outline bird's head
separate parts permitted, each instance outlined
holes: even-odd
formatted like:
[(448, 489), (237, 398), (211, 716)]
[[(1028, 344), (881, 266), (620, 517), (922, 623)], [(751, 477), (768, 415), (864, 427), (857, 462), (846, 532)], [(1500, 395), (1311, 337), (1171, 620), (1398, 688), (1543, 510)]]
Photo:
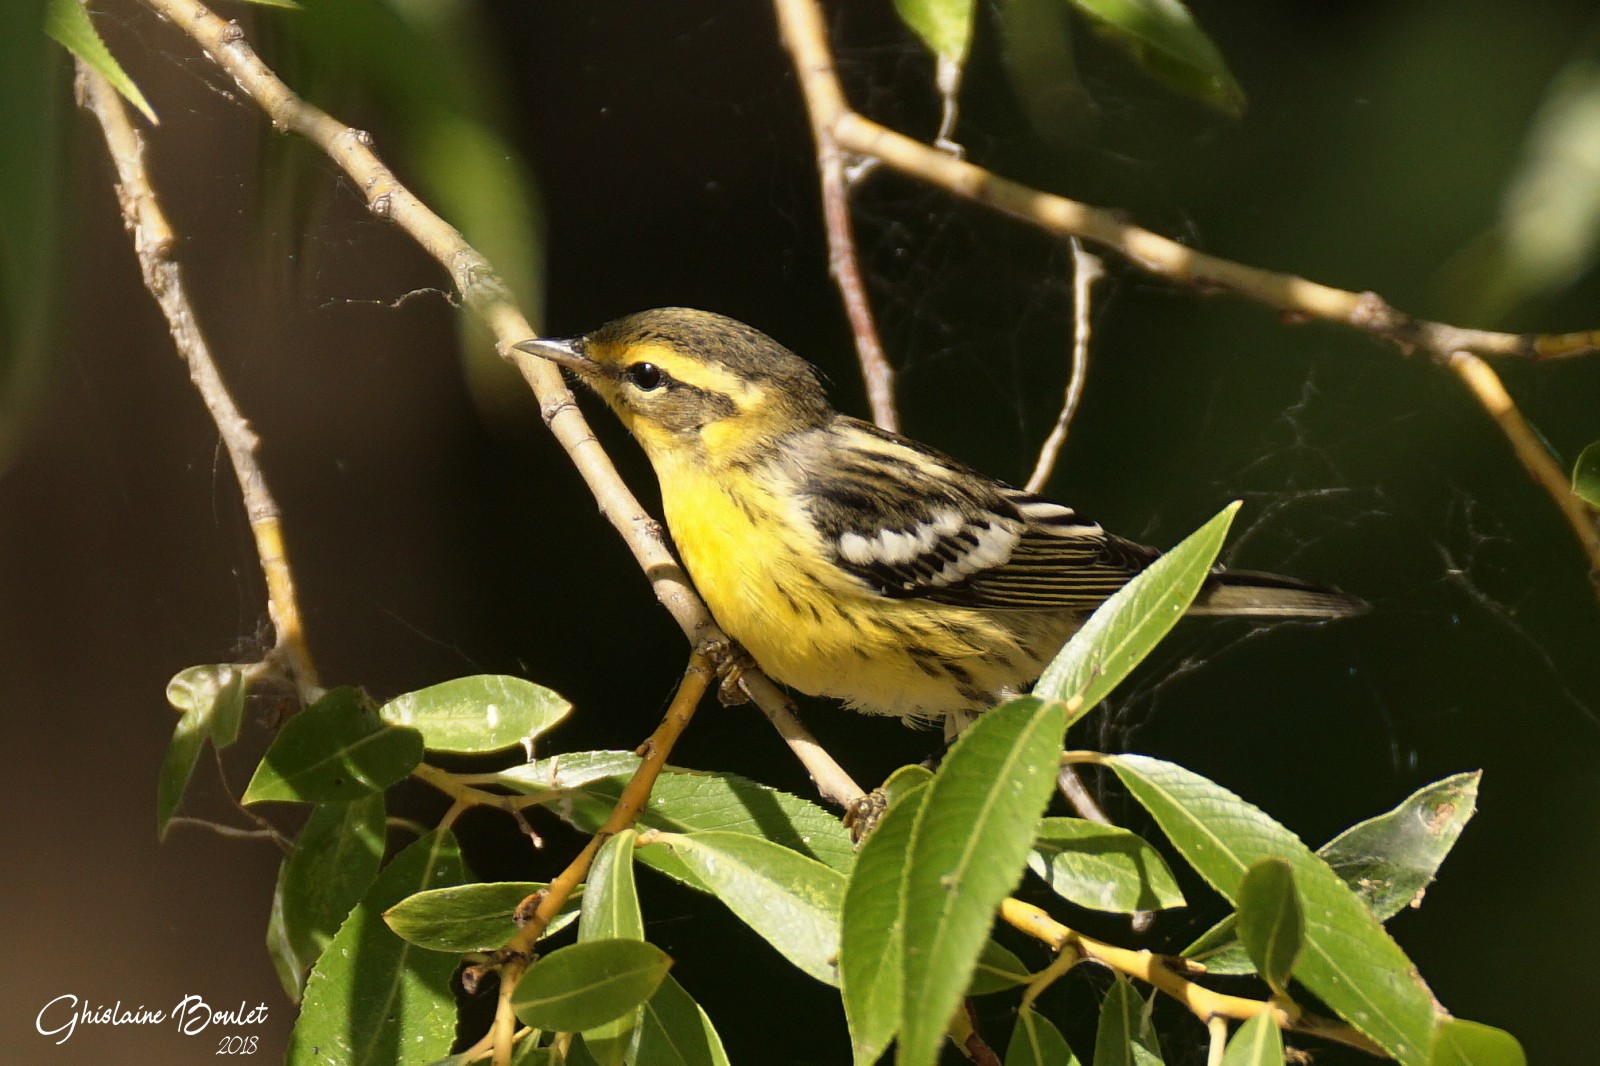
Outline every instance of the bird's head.
[(782, 436), (822, 426), (833, 416), (813, 366), (754, 328), (722, 315), (685, 308), (661, 308), (621, 317), (582, 337), (566, 340), (529, 339), (514, 346), (571, 370), (611, 406), (654, 461), (691, 459), (711, 465), (751, 460)]

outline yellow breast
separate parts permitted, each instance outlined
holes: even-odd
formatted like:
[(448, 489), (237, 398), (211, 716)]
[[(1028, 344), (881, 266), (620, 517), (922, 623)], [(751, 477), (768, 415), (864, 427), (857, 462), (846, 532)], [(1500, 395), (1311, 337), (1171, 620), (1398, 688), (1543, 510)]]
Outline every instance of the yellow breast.
[(657, 462), (666, 520), (685, 566), (721, 627), (744, 647), (771, 677), (804, 693), (845, 699), (858, 710), (928, 720), (954, 711), (983, 709), (999, 691), (1032, 681), (1043, 658), (1070, 633), (1073, 620), (1055, 613), (1012, 612), (1006, 617), (918, 600), (888, 599), (869, 591), (834, 566), (788, 486), (740, 477), (737, 496), (726, 487), (730, 480), (711, 476), (695, 463)]

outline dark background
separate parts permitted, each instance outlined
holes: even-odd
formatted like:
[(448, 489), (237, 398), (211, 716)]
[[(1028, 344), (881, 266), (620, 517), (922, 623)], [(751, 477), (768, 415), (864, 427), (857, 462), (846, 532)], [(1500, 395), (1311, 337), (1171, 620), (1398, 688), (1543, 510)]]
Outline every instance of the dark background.
[[(1079, 739), (1173, 758), (1245, 795), (1315, 844), (1449, 772), (1484, 769), (1480, 811), (1422, 907), (1391, 927), (1450, 1010), (1515, 1032), (1538, 1063), (1585, 1062), (1599, 926), (1591, 887), (1600, 870), (1600, 613), (1571, 534), (1452, 376), (1331, 326), (1286, 324), (1265, 309), (1156, 282), (1113, 260), (1097, 311), (1089, 391), (1051, 491), (1122, 534), (1169, 546), (1234, 497), (1247, 500), (1230, 550), (1233, 562), (1331, 581), (1372, 601), (1371, 615), (1336, 625), (1253, 631), (1238, 623), (1189, 623)], [(526, 403), (481, 416), (462, 381), (450, 307), (436, 294), (397, 299), (443, 279), (400, 233), (371, 218), (327, 163), (311, 162), (311, 210), (273, 214), (272, 144), (259, 118), (171, 31), (134, 4), (106, 3), (108, 32), (165, 119), (151, 150), (204, 323), (242, 406), (261, 434), (322, 675), (387, 696), (469, 672), (515, 672), (562, 690), (578, 707), (546, 751), (635, 746), (656, 721), (683, 663), (682, 639)], [(230, 471), (138, 276), (117, 217), (96, 132), (72, 116), (64, 327), (54, 388), (32, 438), (0, 482), (0, 662), (7, 707), (0, 1062), (210, 1062), (217, 1040), (146, 1029), (83, 1028), (61, 1048), (33, 1033), (34, 1014), (57, 994), (156, 1007), (197, 992), (215, 1005), (268, 1003), (259, 1058), (279, 1058), (292, 1017), (261, 946), (278, 852), (182, 826), (158, 846), (151, 816), (156, 771), (173, 723), (162, 686), (179, 668), (259, 653), (265, 599)], [(1194, 2), (1252, 101), (1233, 122), (1156, 87), (1088, 33), (1078, 43), (1096, 120), (1071, 147), (1049, 146), (1020, 120), (986, 23), (973, 60), (960, 137), (977, 163), (1066, 194), (1127, 209), (1139, 222), (1224, 256), (1382, 295), (1406, 310), (1463, 324), (1561, 331), (1600, 325), (1600, 278), (1490, 321), (1445, 280), (1447, 264), (1490, 224), (1549, 80), (1594, 37), (1592, 4)], [(765, 4), (584, 2), (491, 5), (486, 42), (505, 72), (513, 136), (540, 175), (548, 229), (547, 330), (564, 336), (642, 306), (698, 305), (748, 320), (821, 364), (843, 409), (864, 409), (845, 322), (827, 279), (810, 145), (792, 75)], [(906, 430), (1000, 476), (1021, 481), (1055, 412), (1068, 349), (1069, 273), (1063, 248), (1025, 228), (884, 173), (856, 194), (866, 273), (901, 388)], [(838, 1063), (848, 1056), (836, 1000), (696, 897), (647, 881), (646, 921), (741, 1062)], [(916, 136), (932, 136), (929, 64), (877, 0), (834, 12), (834, 34), (855, 103)], [(1502, 368), (1517, 401), (1566, 462), (1600, 433), (1600, 361)], [(807, 792), (806, 780), (757, 713), (707, 707), (674, 759)], [(932, 737), (811, 704), (807, 721), (862, 782), (927, 753)], [(565, 863), (573, 839), (554, 826), (541, 856), (492, 818), (468, 816), (469, 860), (482, 877), (543, 876)], [(1069, 982), (1045, 1001), (1084, 1056), (1093, 976)], [(1221, 912), (1199, 892), (1147, 942), (1177, 946)], [(1165, 1009), (1169, 1062), (1203, 1062), (1203, 1032)], [(596, 423), (635, 488), (651, 500), (648, 470), (606, 416)], [(188, 811), (241, 825), (204, 763)], [(338, 114), (388, 140), (385, 115), (349, 99)], [(420, 787), (401, 806), (425, 818), (441, 806)], [(250, 768), (249, 752), (227, 760), (235, 790)], [(985, 1030), (1004, 1044), (1004, 1007)]]

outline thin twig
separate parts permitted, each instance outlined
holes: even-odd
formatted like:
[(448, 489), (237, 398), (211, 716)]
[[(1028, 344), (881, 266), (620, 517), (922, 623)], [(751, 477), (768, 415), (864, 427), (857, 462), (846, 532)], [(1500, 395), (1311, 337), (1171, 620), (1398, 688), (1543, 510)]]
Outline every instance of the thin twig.
[(1389, 1057), (1381, 1047), (1351, 1026), (1304, 1011), (1293, 1014), (1274, 1002), (1222, 994), (1194, 983), (1174, 967), (1183, 963), (1145, 951), (1134, 951), (1098, 941), (1061, 924), (1040, 908), (1010, 897), (1001, 904), (1000, 915), (1009, 925), (1059, 951), (1068, 950), (1150, 985), (1176, 1000), (1203, 1022), (1218, 1016), (1241, 1020), (1271, 1012), (1280, 1027), (1317, 1036), (1353, 1047), (1381, 1057)]
[[(817, 0), (773, 0), (785, 46), (793, 56), (817, 140), (1004, 213), (1058, 236), (1087, 240), (1115, 252), (1146, 272), (1208, 292), (1231, 292), (1281, 310), (1290, 320), (1322, 319), (1347, 325), (1394, 344), (1405, 354), (1421, 349), (1466, 374), (1454, 361), (1454, 353), (1544, 361), (1600, 351), (1600, 330), (1545, 335), (1476, 330), (1420, 319), (1395, 309), (1375, 292), (1355, 292), (1209, 255), (1127, 222), (1118, 213), (1023, 185), (872, 121), (849, 107), (838, 81)], [(1563, 477), (1558, 484), (1536, 470), (1529, 447), (1543, 454), (1539, 467), (1556, 463), (1548, 449), (1534, 437), (1524, 442), (1511, 427), (1524, 423), (1507, 396), (1504, 407), (1488, 409), (1539, 484), (1569, 518), (1590, 561), (1590, 580), (1600, 594), (1600, 551), (1593, 534), (1600, 512), (1573, 497)], [(1484, 404), (1488, 394), (1475, 393)]]
[(894, 371), (883, 350), (860, 271), (849, 206), (850, 184), (845, 175), (845, 159), (833, 133), (835, 121), (844, 104), (832, 66), (832, 56), (825, 53), (804, 59), (796, 53), (796, 64), (804, 73), (812, 61), (824, 65), (811, 76), (801, 76), (800, 83), (815, 142), (825, 226), (829, 250), (829, 271), (838, 289), (852, 329), (873, 422), (882, 428), (897, 432), (900, 427), (894, 392)]
[(1441, 360), (1463, 382), (1486, 412), (1495, 420), (1516, 455), (1530, 475), (1556, 502), (1588, 555), (1596, 576), (1600, 578), (1600, 515), (1572, 491), (1569, 476), (1556, 461), (1547, 447), (1522, 416), (1497, 373), (1482, 358), (1465, 351), (1454, 351)]
[[(493, 267), (458, 232), (402, 185), (374, 151), (369, 133), (346, 126), (296, 95), (253, 53), (238, 23), (224, 21), (196, 0), (147, 0), (148, 4), (187, 35), (263, 110), (277, 130), (299, 134), (314, 143), (351, 178), (374, 214), (399, 226), (446, 269), (466, 306), (491, 329), (501, 353), (515, 364), (539, 400), (543, 418), (585, 481), (608, 521), (615, 527), (652, 584), (653, 591), (684, 632), (692, 647), (725, 638), (666, 546), (660, 527), (639, 505), (598, 443), (556, 368), (546, 360), (516, 351), (510, 346), (535, 335)], [(776, 686), (757, 670), (747, 670), (740, 683), (806, 767), (823, 798), (845, 807), (863, 792), (802, 727)]]
[(1214, 1016), (1207, 1021), (1209, 1043), (1207, 1061), (1207, 1066), (1223, 1066), (1229, 1029), (1227, 1019), (1221, 1016)]
[(1089, 344), (1092, 325), (1092, 289), (1095, 282), (1104, 277), (1103, 260), (1084, 249), (1080, 240), (1073, 238), (1069, 241), (1073, 262), (1073, 291), (1074, 325), (1071, 368), (1065, 389), (1063, 403), (1054, 426), (1041, 447), (1035, 467), (1026, 484), (1027, 491), (1041, 492), (1052, 474), (1072, 421), (1081, 402), (1087, 374)]
[(76, 73), (81, 105), (97, 118), (117, 173), (116, 189), (125, 227), (130, 234), (145, 284), (165, 316), (173, 341), (225, 446), (242, 495), (266, 585), (269, 612), (276, 638), (273, 654), (284, 662), (301, 700), (308, 705), (322, 694), (305, 639), (292, 576), (283, 544), (279, 510), (257, 460), (258, 438), (236, 405), (221, 376), (190, 301), (179, 266), (171, 256), (176, 241), (145, 167), (143, 140), (132, 123), (121, 98), (102, 77), (79, 60)]
[(650, 793), (674, 746), (692, 718), (715, 673), (705, 654), (698, 650), (692, 655), (680, 686), (659, 727), (639, 749), (641, 761), (607, 819), (576, 858), (545, 889), (534, 911), (500, 952), (502, 959), (496, 1018), (492, 1031), (496, 1035), (493, 1066), (508, 1066), (512, 1047), (507, 1036), (514, 1028), (515, 1020), (511, 1005), (512, 992), (533, 958), (533, 950), (548, 926), (577, 888), (587, 877), (596, 854), (607, 839), (632, 826), (650, 798)]

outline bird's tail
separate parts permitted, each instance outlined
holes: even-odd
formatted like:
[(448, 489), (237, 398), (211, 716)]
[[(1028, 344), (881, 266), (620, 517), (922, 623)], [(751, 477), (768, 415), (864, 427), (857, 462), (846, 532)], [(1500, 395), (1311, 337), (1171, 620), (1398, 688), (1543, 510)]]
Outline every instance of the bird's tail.
[(1255, 617), (1269, 619), (1325, 619), (1347, 617), (1368, 611), (1368, 604), (1335, 588), (1270, 573), (1242, 570), (1220, 570), (1212, 576), (1189, 611), (1191, 615)]

